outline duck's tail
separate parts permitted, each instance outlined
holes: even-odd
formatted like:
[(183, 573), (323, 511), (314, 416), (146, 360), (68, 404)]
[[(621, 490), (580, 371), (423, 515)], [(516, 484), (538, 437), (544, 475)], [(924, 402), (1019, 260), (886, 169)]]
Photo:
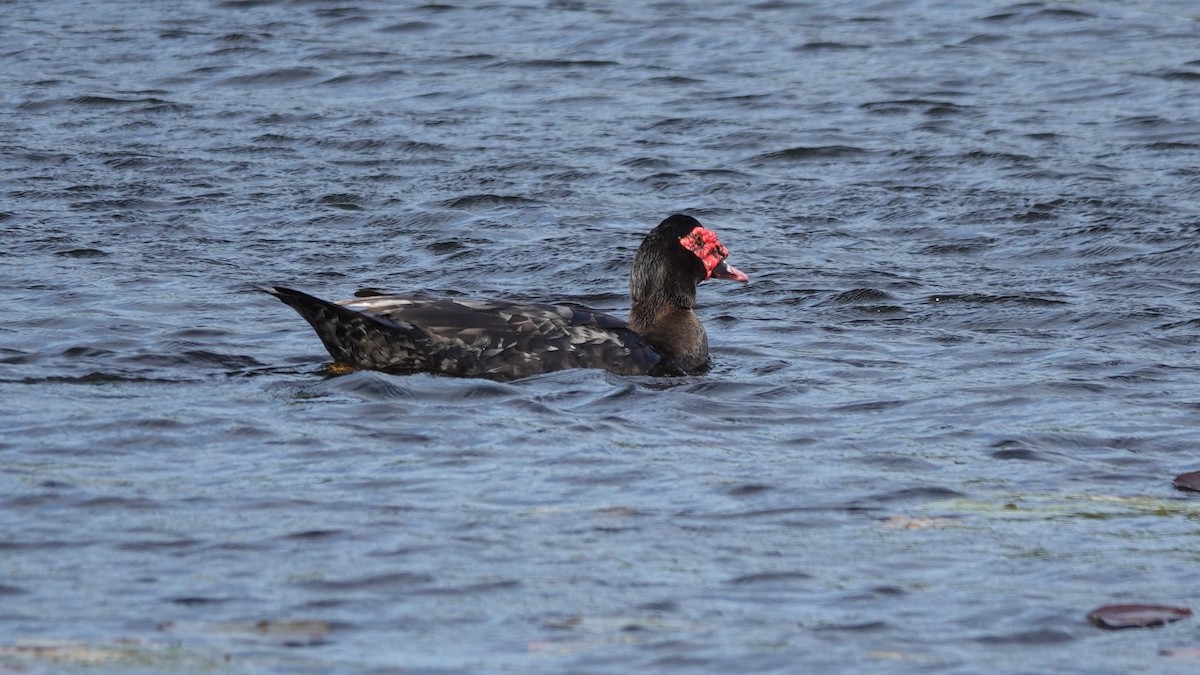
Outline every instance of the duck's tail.
[(341, 363), (363, 368), (383, 370), (416, 370), (426, 368), (431, 348), (429, 333), (416, 326), (361, 312), (289, 288), (276, 286), (265, 286), (257, 288), (274, 296), (297, 311), (312, 327), (334, 360)]

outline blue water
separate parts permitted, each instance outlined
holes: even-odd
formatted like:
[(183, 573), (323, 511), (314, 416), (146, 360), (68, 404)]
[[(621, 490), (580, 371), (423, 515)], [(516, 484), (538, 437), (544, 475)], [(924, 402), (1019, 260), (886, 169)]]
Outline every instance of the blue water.
[[(1200, 643), (1193, 620), (1153, 630), (1103, 631), (1084, 619), (1098, 605), (1151, 602), (1200, 608), (1200, 499), (1171, 488), (1174, 474), (1200, 469), (1194, 433), (1200, 420), (1200, 107), (1200, 24), (1192, 2), (515, 2), (406, 5), (375, 1), (118, 3), (15, 0), (0, 7), (0, 508), (0, 668), (25, 672), (552, 673), (706, 672), (1075, 673), (1194, 672)], [(469, 297), (576, 302), (624, 315), (629, 261), (644, 232), (671, 213), (686, 211), (717, 231), (751, 284), (702, 284), (698, 299), (715, 361), (706, 376), (655, 380), (572, 370), (510, 383), (330, 370), (322, 346), (298, 315), (252, 287), (277, 282), (338, 299), (363, 286)]]

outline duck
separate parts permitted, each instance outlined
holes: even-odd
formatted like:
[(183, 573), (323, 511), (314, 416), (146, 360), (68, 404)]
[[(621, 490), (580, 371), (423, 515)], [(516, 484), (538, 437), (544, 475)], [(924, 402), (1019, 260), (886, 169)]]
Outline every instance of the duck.
[(697, 286), (708, 278), (746, 283), (749, 277), (726, 261), (730, 253), (714, 232), (689, 215), (677, 214), (667, 217), (645, 236), (634, 256), (630, 276), (631, 309), (627, 321), (585, 307), (569, 304), (545, 304), (388, 294), (373, 289), (359, 290), (351, 299), (333, 302), (282, 286), (260, 287), (292, 308), (310, 324), (334, 361), (342, 366), (398, 373), (424, 373), (508, 380), (573, 368), (601, 369), (620, 376), (676, 376), (703, 373), (710, 365), (707, 335), (695, 312)]

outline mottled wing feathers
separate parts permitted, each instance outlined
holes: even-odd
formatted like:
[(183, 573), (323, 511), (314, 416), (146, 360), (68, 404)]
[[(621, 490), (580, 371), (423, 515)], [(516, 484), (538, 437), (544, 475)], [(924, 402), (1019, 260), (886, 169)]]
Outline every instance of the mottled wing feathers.
[(419, 370), (431, 367), (427, 357), (433, 346), (430, 336), (419, 327), (355, 311), (342, 306), (283, 286), (261, 289), (275, 296), (298, 312), (312, 327), (335, 361), (375, 369), (391, 369)]
[(657, 367), (660, 357), (650, 346), (618, 319), (589, 310), (567, 306), (453, 299), (435, 299), (407, 296), (375, 296), (343, 301), (343, 306), (394, 322), (419, 326), (432, 338), (434, 351), (444, 358), (437, 370), (460, 375), (484, 375), (498, 377), (518, 377), (570, 368), (600, 368), (620, 374), (645, 374)]
[(370, 368), (386, 370), (428, 370), (455, 375), (512, 378), (570, 368), (600, 368), (622, 375), (647, 374), (658, 370), (662, 359), (656, 351), (619, 319), (580, 307), (387, 295), (365, 295), (334, 304), (288, 289), (274, 288), (269, 291), (297, 310), (314, 328), (335, 360)]

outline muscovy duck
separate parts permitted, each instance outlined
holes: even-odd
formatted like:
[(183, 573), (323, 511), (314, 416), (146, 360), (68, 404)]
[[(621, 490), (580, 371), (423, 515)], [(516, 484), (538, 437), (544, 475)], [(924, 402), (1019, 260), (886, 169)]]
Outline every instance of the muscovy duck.
[(694, 311), (697, 284), (710, 278), (747, 282), (748, 276), (725, 262), (729, 252), (713, 232), (688, 215), (671, 215), (647, 235), (634, 256), (630, 284), (632, 303), (629, 322), (577, 306), (430, 298), (361, 291), (352, 300), (330, 302), (284, 287), (262, 288), (296, 310), (311, 325), (335, 361), (355, 367), (396, 372), (423, 371), (462, 376), (510, 379), (570, 368), (600, 368), (619, 375), (676, 375), (700, 372), (709, 364), (707, 336)]

